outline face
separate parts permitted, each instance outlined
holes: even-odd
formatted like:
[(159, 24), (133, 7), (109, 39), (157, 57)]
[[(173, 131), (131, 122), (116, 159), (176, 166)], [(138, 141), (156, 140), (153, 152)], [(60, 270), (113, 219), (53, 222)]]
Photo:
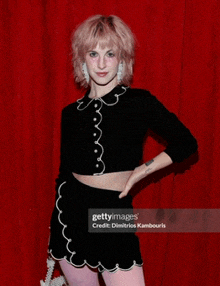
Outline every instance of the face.
[(107, 48), (101, 49), (98, 44), (93, 50), (87, 52), (85, 58), (85, 60), (87, 67), (88, 72), (91, 80), (91, 84), (102, 85), (100, 86), (113, 85), (117, 85), (117, 74), (119, 62), (116, 52), (114, 49), (110, 49), (106, 47)]

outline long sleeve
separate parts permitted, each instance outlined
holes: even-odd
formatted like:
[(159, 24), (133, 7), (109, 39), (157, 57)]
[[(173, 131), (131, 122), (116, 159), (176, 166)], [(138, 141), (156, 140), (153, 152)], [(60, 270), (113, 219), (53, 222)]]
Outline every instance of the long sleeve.
[(61, 183), (67, 180), (72, 175), (71, 172), (68, 167), (68, 153), (67, 153), (69, 149), (68, 145), (69, 141), (68, 134), (69, 136), (68, 123), (68, 119), (65, 114), (65, 108), (62, 112), (61, 121), (61, 136), (60, 159), (60, 163), (59, 172), (58, 176), (55, 181), (56, 181), (56, 189), (57, 191)]
[(187, 158), (196, 151), (198, 147), (197, 142), (187, 127), (183, 125), (183, 123), (179, 120), (175, 114), (170, 112), (164, 107), (162, 103), (157, 100), (156, 97), (148, 93), (147, 96), (146, 104), (145, 108), (147, 108), (147, 119), (149, 124), (149, 128), (154, 132), (167, 141), (167, 148), (163, 151), (169, 155), (173, 162), (180, 162)]

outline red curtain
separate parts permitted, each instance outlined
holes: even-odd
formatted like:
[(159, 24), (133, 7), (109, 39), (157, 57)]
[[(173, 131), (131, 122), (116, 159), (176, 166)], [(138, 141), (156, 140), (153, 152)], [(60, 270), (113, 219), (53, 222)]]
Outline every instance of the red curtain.
[[(135, 73), (132, 86), (148, 89), (162, 101), (169, 110), (175, 112), (198, 140), (199, 152), (181, 164), (175, 165), (145, 180), (142, 191), (134, 197), (134, 208), (220, 208), (219, 162), (220, 120), (219, 85), (220, 69), (220, 35), (219, 31), (220, 11), (220, 2), (216, 0), (179, 0), (110, 1), (58, 0), (2, 0), (0, 4), (0, 53), (1, 127), (1, 189), (0, 268), (1, 285), (39, 285), (39, 280), (45, 277), (47, 249), (50, 216), (54, 205), (54, 180), (58, 173), (60, 134), (60, 115), (63, 107), (82, 96), (82, 91), (78, 90), (73, 80), (71, 61), (71, 34), (77, 25), (88, 17), (95, 14), (118, 15), (130, 26), (137, 39)], [(164, 286), (179, 285), (219, 285), (220, 250), (218, 233), (139, 233), (144, 263), (146, 285)], [(146, 144), (144, 152), (144, 159), (150, 158), (164, 148), (151, 137)]]

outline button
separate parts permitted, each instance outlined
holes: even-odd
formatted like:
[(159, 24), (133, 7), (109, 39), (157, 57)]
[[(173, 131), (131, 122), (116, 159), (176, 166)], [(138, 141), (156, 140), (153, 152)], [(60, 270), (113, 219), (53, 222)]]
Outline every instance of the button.
[(93, 133), (93, 136), (96, 136), (96, 133)]
[(96, 168), (100, 167), (99, 166), (99, 164), (96, 164)]
[(96, 153), (99, 151), (96, 149), (93, 151)]
[(98, 106), (98, 104), (95, 104), (94, 107), (97, 108)]
[(93, 121), (97, 121), (97, 118), (93, 118)]

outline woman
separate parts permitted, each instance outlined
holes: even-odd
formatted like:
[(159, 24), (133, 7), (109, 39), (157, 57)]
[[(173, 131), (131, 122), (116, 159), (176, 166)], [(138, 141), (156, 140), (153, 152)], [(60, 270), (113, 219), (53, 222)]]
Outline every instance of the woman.
[[(90, 87), (84, 97), (63, 109), (62, 116), (61, 155), (60, 173), (57, 182), (57, 190), (56, 203), (51, 222), (51, 235), (49, 247), (49, 251), (53, 258), (58, 260), (67, 280), (70, 285), (86, 285), (95, 286), (99, 285), (97, 271), (100, 271), (107, 286), (113, 285), (140, 286), (145, 285), (138, 239), (133, 233), (88, 233), (88, 208), (132, 208), (131, 197), (128, 193), (137, 182), (150, 174), (175, 162), (181, 162), (197, 150), (197, 144), (195, 139), (187, 128), (152, 95), (147, 91), (139, 89), (132, 89), (128, 87), (132, 76), (132, 69), (134, 61), (134, 39), (130, 30), (122, 20), (115, 16), (106, 17), (98, 15), (87, 19), (76, 31), (73, 38), (73, 49), (74, 55), (73, 62), (76, 81), (86, 88)], [(142, 145), (148, 127), (167, 141), (167, 148), (161, 153), (147, 163), (140, 164), (142, 157)]]

